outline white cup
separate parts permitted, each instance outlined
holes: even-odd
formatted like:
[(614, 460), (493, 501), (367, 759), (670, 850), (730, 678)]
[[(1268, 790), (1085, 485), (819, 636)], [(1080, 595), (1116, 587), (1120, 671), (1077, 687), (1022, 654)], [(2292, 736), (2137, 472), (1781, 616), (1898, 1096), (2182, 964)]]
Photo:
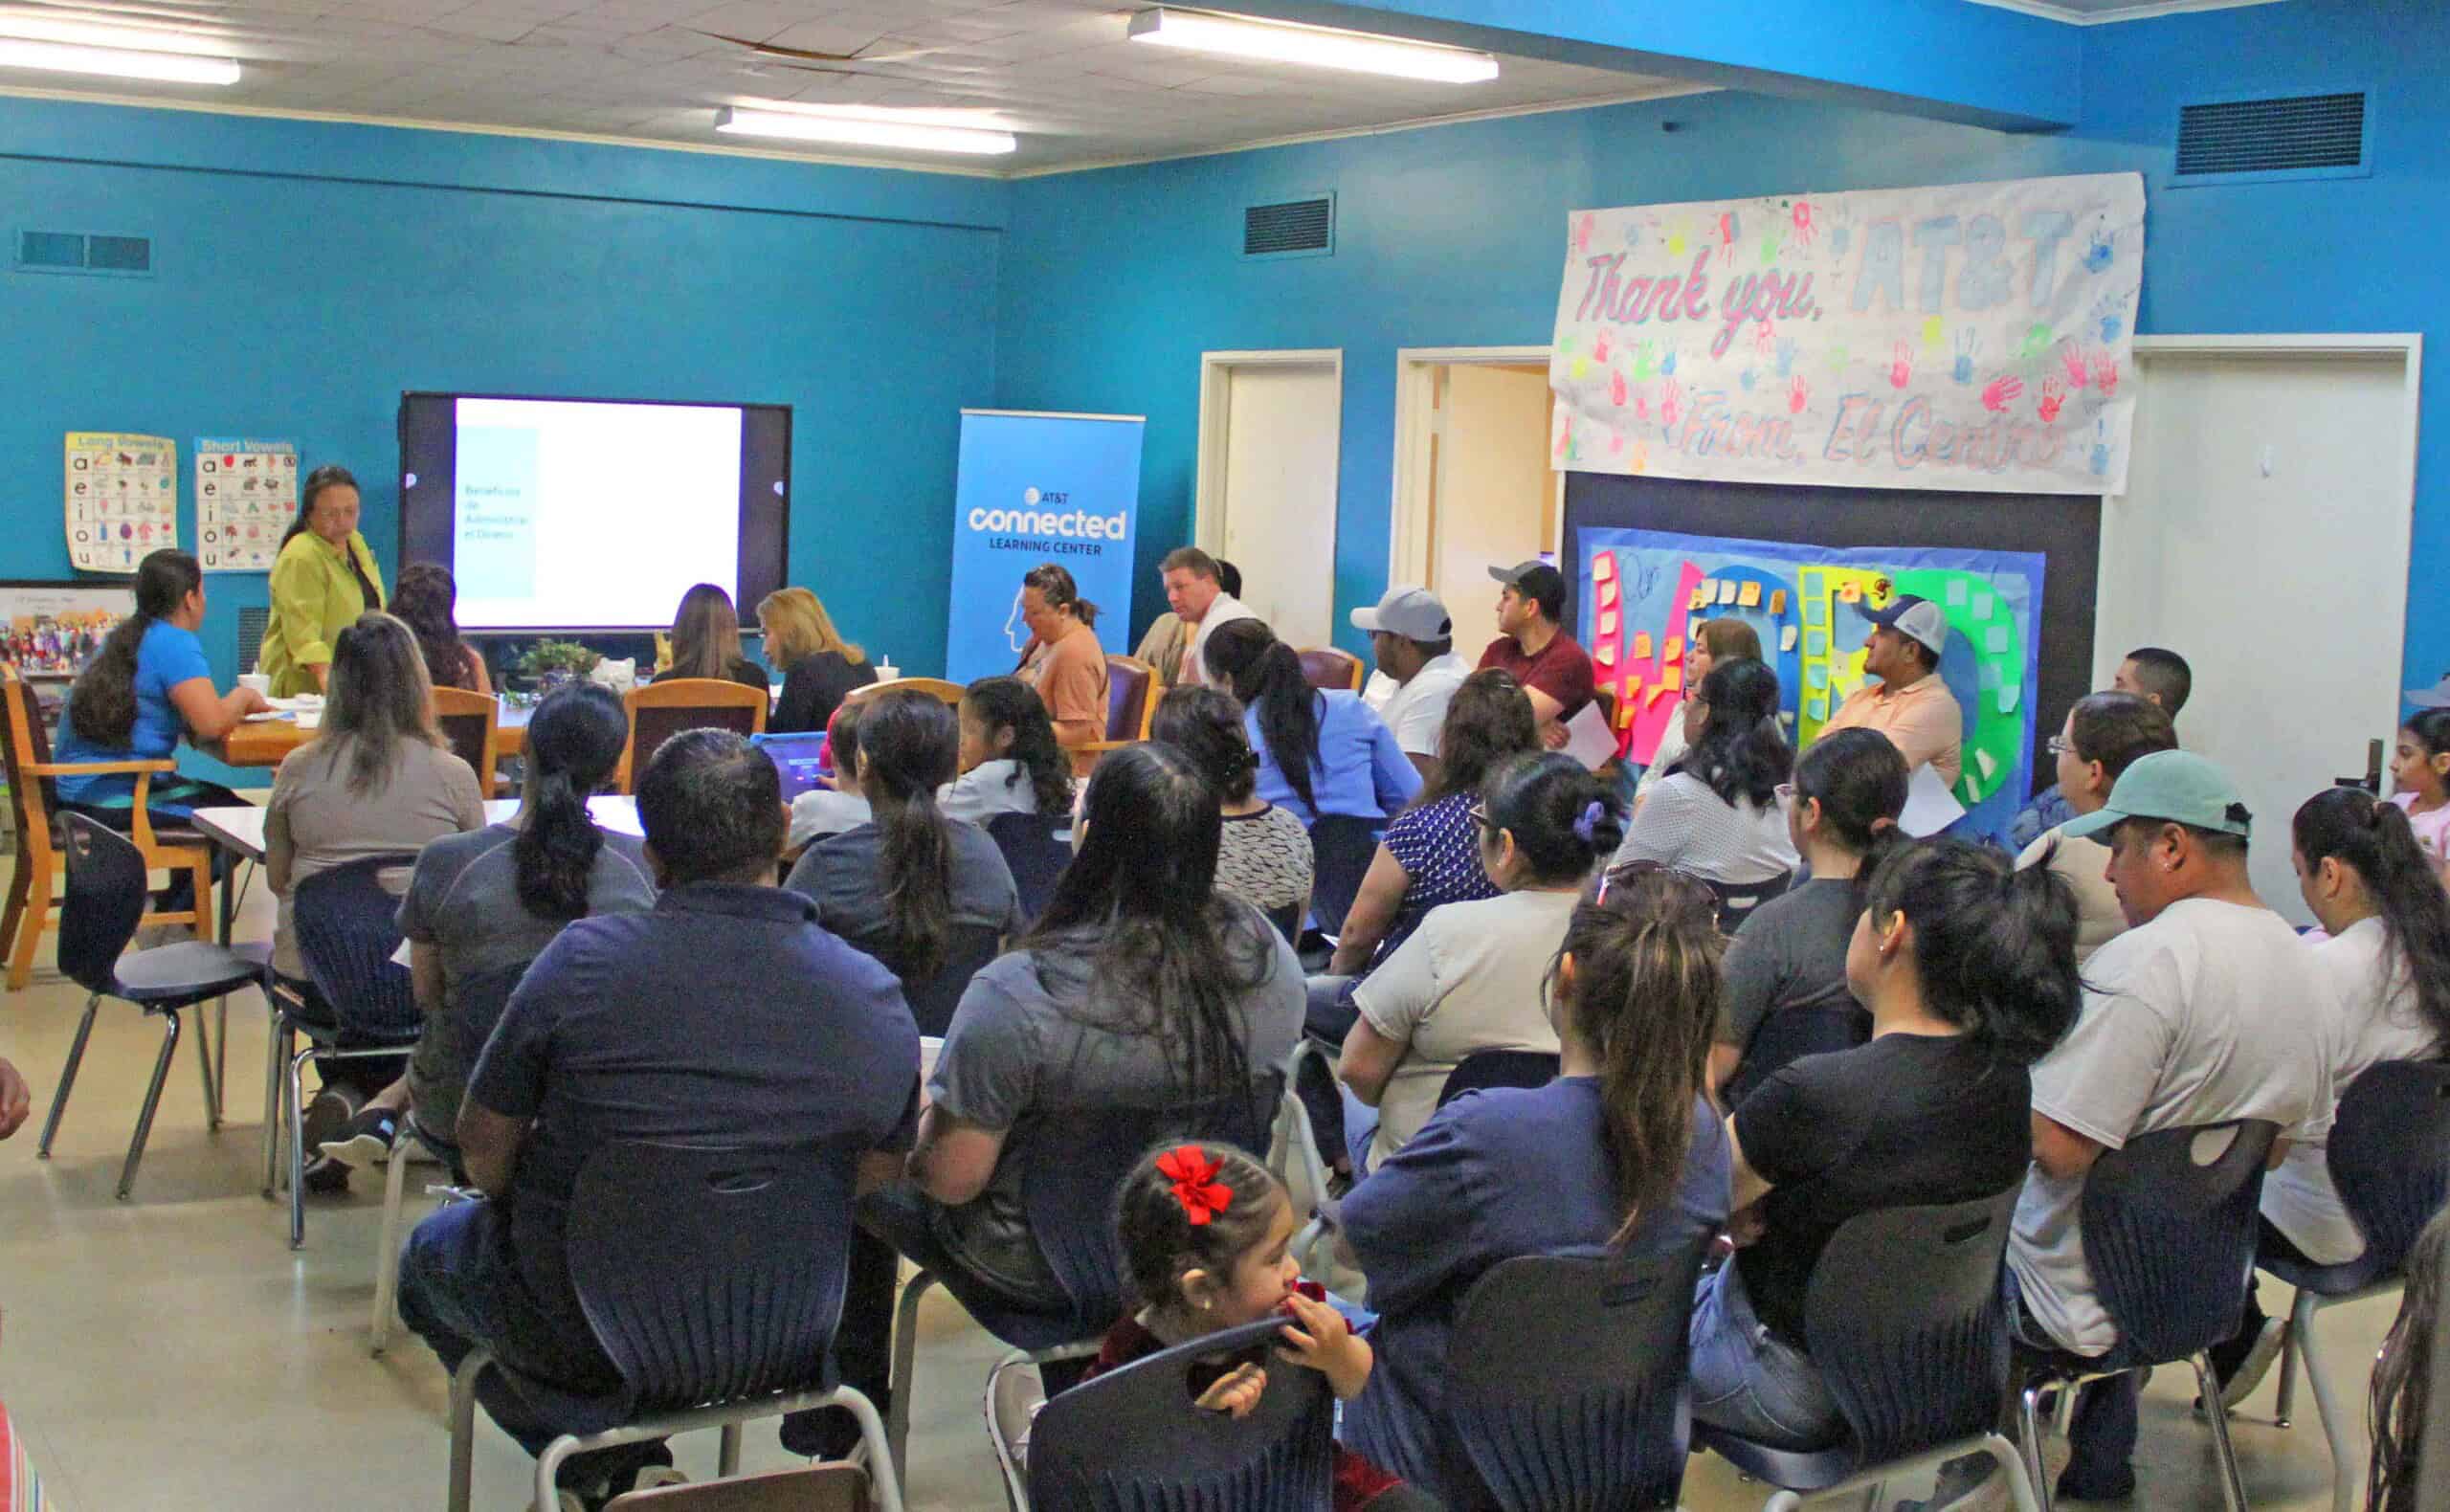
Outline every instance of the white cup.
[(261, 673), (246, 673), (238, 676), (237, 681), (239, 686), (250, 689), (268, 696), (271, 679), (269, 676)]
[(297, 727), (301, 730), (314, 730), (319, 727), (322, 715), (319, 710), (301, 710), (294, 713), (293, 718)]

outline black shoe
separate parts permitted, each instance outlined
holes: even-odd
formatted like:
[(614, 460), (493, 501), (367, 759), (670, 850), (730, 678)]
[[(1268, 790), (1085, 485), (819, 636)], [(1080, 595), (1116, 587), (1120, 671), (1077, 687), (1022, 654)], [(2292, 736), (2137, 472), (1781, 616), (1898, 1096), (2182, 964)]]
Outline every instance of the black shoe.
[(326, 1085), (307, 1102), (302, 1118), (302, 1148), (311, 1155), (325, 1142), (336, 1140), (359, 1110), (362, 1099), (346, 1085)]
[[(2257, 1389), (2280, 1355), (2285, 1341), (2285, 1325), (2282, 1320), (2263, 1316), (2259, 1326), (2241, 1328), (2238, 1336), (2213, 1347), (2209, 1353), (2221, 1406), (2234, 1411)], [(2200, 1396), (2195, 1403), (2198, 1412), (2204, 1407)]]
[[(791, 1454), (818, 1461), (829, 1462), (846, 1460), (864, 1440), (857, 1418), (848, 1408), (831, 1407), (787, 1414), (782, 1420), (779, 1436), (784, 1449)], [(890, 1391), (869, 1392), (880, 1416), (889, 1412)]]
[(2079, 1478), (2071, 1464), (2057, 1481), (2055, 1495), (2057, 1499), (2088, 1501), (2122, 1501), (2133, 1497), (2137, 1483), (2131, 1466), (2122, 1465), (2115, 1472), (2099, 1478)]
[(398, 1113), (389, 1108), (367, 1108), (354, 1115), (334, 1137), (315, 1145), (322, 1155), (347, 1166), (370, 1167), (388, 1163), (398, 1133)]
[(314, 1194), (345, 1194), (349, 1190), (350, 1167), (328, 1156), (320, 1155), (305, 1166), (301, 1181), (301, 1190)]

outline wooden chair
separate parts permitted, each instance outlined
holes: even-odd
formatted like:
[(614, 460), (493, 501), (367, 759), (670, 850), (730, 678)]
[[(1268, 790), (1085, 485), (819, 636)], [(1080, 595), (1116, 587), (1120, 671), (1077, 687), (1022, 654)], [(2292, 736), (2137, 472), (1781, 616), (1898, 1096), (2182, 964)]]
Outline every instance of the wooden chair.
[(490, 695), (437, 685), (433, 691), (436, 721), (453, 752), (468, 763), (479, 782), (480, 791), (489, 798), (500, 795), (501, 780), (497, 774), (500, 701)]
[(1361, 659), (1336, 647), (1302, 649), (1298, 654), (1305, 679), (1315, 688), (1323, 690), (1342, 690), (1358, 692), (1363, 686), (1366, 669)]
[(769, 697), (768, 690), (726, 679), (665, 678), (633, 690), (623, 698), (630, 717), (630, 739), (622, 757), (617, 779), (617, 791), (631, 794), (634, 770), (642, 756), (650, 758), (665, 740), (683, 730), (704, 727), (730, 729), (746, 736), (763, 733), (768, 719)]
[(1104, 739), (1076, 747), (1071, 752), (1075, 775), (1086, 776), (1106, 751), (1147, 739), (1155, 706), (1162, 694), (1162, 685), (1153, 665), (1129, 656), (1110, 654), (1105, 657), (1109, 673), (1108, 718)]
[(941, 678), (920, 677), (870, 683), (852, 690), (845, 696), (845, 702), (858, 701), (889, 689), (916, 690), (935, 697), (947, 705), (957, 707), (966, 691), (963, 684)]
[(191, 872), (194, 901), (190, 910), (145, 913), (139, 925), (188, 924), (201, 940), (208, 936), (212, 903), (211, 844), (189, 828), (156, 830), (146, 809), (151, 779), (177, 771), (173, 759), (66, 764), (52, 762), (50, 737), (32, 690), (13, 664), (0, 663), (0, 698), (6, 704), (5, 719), (0, 719), (0, 754), (15, 802), (19, 842), (5, 914), (0, 914), (0, 948), (9, 951), (8, 990), (21, 990), (31, 980), (34, 955), (57, 900), (63, 845), (56, 818), (58, 776), (134, 774), (135, 784), (129, 835), (148, 869)]

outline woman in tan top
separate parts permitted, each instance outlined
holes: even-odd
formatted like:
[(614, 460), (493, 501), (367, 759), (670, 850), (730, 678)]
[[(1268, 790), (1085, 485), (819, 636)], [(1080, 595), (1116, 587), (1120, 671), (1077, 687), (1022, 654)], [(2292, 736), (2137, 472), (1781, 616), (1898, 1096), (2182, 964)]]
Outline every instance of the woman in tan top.
[(1108, 718), (1108, 670), (1102, 649), (1092, 628), (1099, 608), (1081, 597), (1068, 569), (1050, 562), (1026, 573), (1021, 597), (1022, 615), (1035, 637), (1015, 674), (1034, 687), (1046, 707), (1060, 745), (1069, 748), (1103, 739)]

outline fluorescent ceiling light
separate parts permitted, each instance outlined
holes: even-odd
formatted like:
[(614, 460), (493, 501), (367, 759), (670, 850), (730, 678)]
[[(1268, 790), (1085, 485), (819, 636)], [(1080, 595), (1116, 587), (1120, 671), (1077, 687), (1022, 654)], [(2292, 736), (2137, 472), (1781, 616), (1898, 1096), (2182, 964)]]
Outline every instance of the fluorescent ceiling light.
[(184, 54), (220, 58), (236, 52), (224, 37), (205, 32), (107, 24), (0, 10), (0, 35), (104, 48)]
[(1225, 15), (1158, 9), (1136, 13), (1127, 32), (1133, 41), (1226, 56), (1452, 83), (1482, 82), (1499, 77), (1499, 61), (1488, 54), (1396, 38)]
[(110, 48), (0, 37), (0, 67), (212, 85), (234, 84), (242, 75), (238, 63), (233, 59), (123, 48)]
[(924, 123), (903, 119), (882, 118), (872, 108), (855, 116), (725, 107), (717, 113), (716, 130), (726, 133), (859, 145), (982, 155), (1010, 154), (1017, 149), (1017, 139), (1010, 132)]

